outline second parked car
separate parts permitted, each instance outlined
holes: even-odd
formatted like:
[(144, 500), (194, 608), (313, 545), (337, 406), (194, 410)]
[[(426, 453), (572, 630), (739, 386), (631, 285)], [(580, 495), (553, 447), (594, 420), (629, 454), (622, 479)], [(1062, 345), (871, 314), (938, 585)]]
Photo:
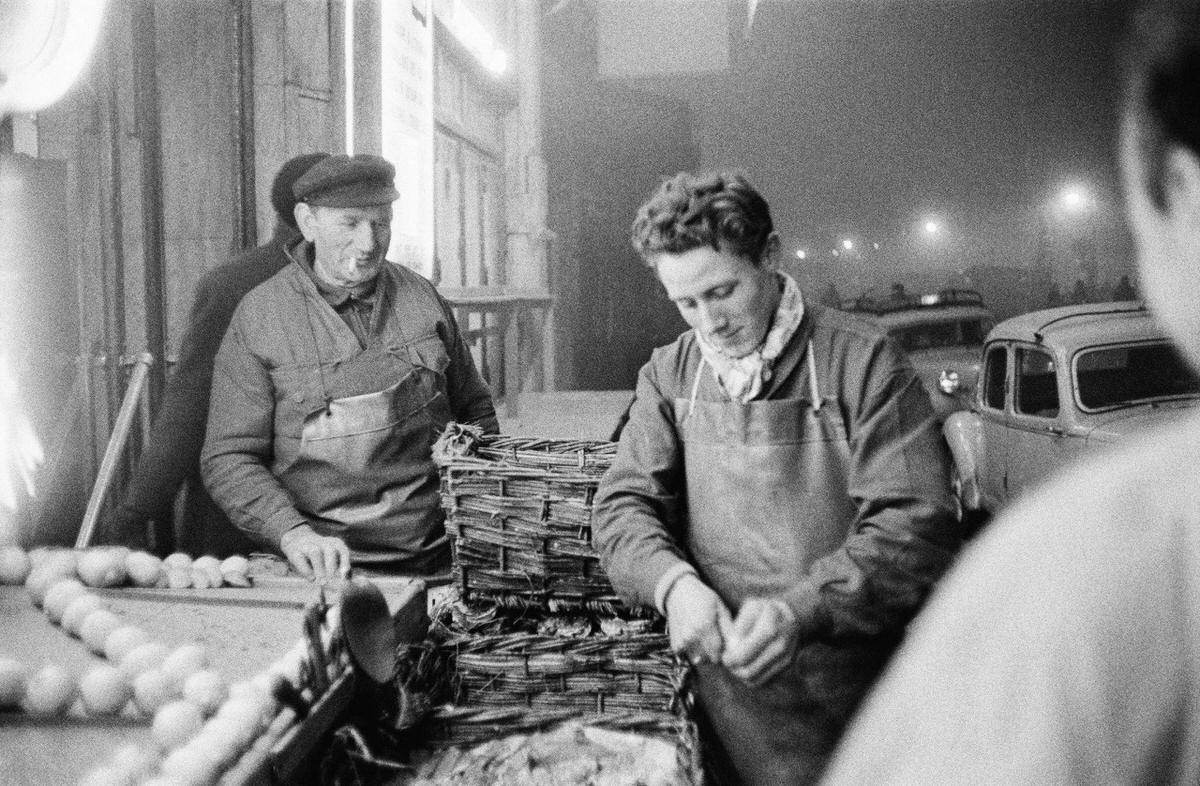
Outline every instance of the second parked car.
[(841, 309), (865, 316), (880, 325), (907, 353), (929, 394), (936, 413), (943, 419), (951, 413), (969, 407), (979, 367), (979, 355), (983, 340), (995, 320), (977, 291), (962, 289), (946, 289), (926, 294), (907, 294), (902, 287), (894, 286), (891, 292), (881, 296), (869, 294), (840, 303)]
[(1130, 433), (1175, 416), (1200, 403), (1200, 382), (1186, 365), (1152, 315), (1136, 300), (1071, 306), (1031, 312), (1002, 322), (991, 331), (984, 344), (981, 376), (971, 409), (950, 415), (943, 427), (954, 458), (956, 478), (965, 513), (991, 513), (1081, 454), (1124, 439)]

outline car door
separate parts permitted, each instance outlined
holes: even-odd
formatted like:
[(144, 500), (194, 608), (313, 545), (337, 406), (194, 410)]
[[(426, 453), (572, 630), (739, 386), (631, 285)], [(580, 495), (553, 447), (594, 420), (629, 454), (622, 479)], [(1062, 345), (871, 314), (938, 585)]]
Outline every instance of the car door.
[(1013, 347), (1012, 365), (1013, 377), (1012, 408), (1006, 456), (1006, 497), (1010, 499), (1043, 482), (1060, 468), (1074, 459), (1083, 447), (1084, 441), (1080, 435), (1069, 433), (1067, 408), (1073, 407), (1068, 370), (1048, 348), (1032, 344), (1019, 344)]
[(978, 409), (982, 432), (978, 449), (977, 464), (979, 487), (985, 508), (993, 509), (1004, 502), (1006, 495), (1004, 484), (1008, 430), (1007, 402), (1010, 385), (1009, 361), (1010, 350), (1007, 342), (994, 342), (985, 348), (983, 367), (980, 372), (978, 396)]

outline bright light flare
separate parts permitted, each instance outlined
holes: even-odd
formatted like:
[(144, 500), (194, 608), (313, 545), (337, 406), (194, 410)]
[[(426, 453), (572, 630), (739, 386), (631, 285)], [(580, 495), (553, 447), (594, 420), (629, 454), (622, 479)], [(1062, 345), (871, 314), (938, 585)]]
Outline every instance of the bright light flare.
[(841, 243), (842, 248), (847, 251), (853, 250), (854, 246), (853, 241), (849, 239), (843, 239)]
[(16, 380), (5, 357), (0, 354), (0, 509), (16, 511), (19, 491), (23, 485), (26, 496), (35, 497), (34, 475), (45, 460), (43, 447), (23, 409)]
[(923, 223), (923, 228), (926, 234), (931, 235), (936, 235), (940, 233), (941, 229), (941, 225), (935, 220), (928, 220)]
[(508, 58), (506, 52), (497, 48), (491, 51), (486, 57), (484, 63), (486, 68), (494, 74), (498, 76), (502, 76), (508, 71)]
[(0, 103), (0, 115), (15, 112), (36, 112), (52, 104), (64, 95), (80, 74), (89, 60), (101, 30), (104, 0), (18, 0), (0, 5), (0, 28), (4, 33), (6, 48), (0, 51)]
[(465, 47), (488, 71), (497, 76), (502, 76), (507, 72), (509, 65), (507, 54), (497, 46), (496, 41), (483, 22), (473, 12), (463, 0), (444, 0), (440, 7), (438, 17)]
[(1081, 213), (1087, 211), (1092, 205), (1092, 196), (1089, 190), (1081, 185), (1070, 185), (1063, 188), (1059, 195), (1059, 203), (1066, 211), (1074, 213)]
[(804, 260), (807, 256), (807, 252), (803, 249), (795, 250), (795, 256), (799, 259)]

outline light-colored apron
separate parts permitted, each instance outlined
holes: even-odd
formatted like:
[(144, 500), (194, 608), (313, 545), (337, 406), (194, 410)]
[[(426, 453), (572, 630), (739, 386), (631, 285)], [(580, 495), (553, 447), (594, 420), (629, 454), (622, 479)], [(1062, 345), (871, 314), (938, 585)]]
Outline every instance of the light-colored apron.
[[(322, 364), (321, 390), (337, 389), (339, 378), (396, 380), (381, 391), (341, 398), (325, 397), (326, 406), (305, 418), (297, 458), (278, 472), (300, 510), (320, 534), (340, 536), (350, 545), (354, 564), (371, 563), (399, 572), (428, 575), (448, 569), (449, 553), (438, 496), (438, 476), (429, 448), (451, 416), (445, 391), (444, 368), (430, 368), (406, 336), (400, 346), (369, 345), (360, 353), (338, 364)], [(391, 305), (380, 303), (375, 310), (369, 335), (379, 335), (379, 321)], [(391, 313), (401, 337), (400, 313)]]
[[(836, 398), (821, 398), (811, 340), (806, 348), (809, 398), (752, 401), (744, 405), (730, 400), (706, 401), (695, 399), (707, 364), (701, 362), (689, 399), (676, 400), (677, 425), (683, 441), (688, 519), (685, 541), (699, 573), (735, 614), (747, 597), (776, 596), (799, 585), (812, 562), (840, 548), (850, 533), (856, 510), (847, 492), (850, 452), (847, 433)], [(715, 781), (773, 786), (815, 782), (846, 721), (883, 662), (875, 647), (848, 646), (804, 641), (795, 661), (766, 685), (754, 689), (717, 664), (698, 664), (695, 673), (698, 704), (721, 747)], [(704, 380), (719, 387), (715, 372)]]

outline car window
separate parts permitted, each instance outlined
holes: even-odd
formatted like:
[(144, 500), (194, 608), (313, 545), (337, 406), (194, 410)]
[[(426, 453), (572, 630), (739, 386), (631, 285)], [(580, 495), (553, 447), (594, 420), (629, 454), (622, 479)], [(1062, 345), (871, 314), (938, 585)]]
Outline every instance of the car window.
[(918, 351), (923, 349), (981, 345), (988, 329), (980, 319), (963, 319), (904, 326), (894, 329), (890, 335), (907, 351)]
[(1051, 354), (1042, 350), (1026, 347), (1017, 348), (1016, 361), (1017, 365), (1015, 381), (1015, 405), (1017, 413), (1046, 417), (1056, 417), (1059, 411), (1059, 402), (1054, 358)]
[(986, 335), (992, 326), (990, 322), (982, 319), (970, 319), (959, 322), (960, 328), (960, 335), (961, 343), (965, 345), (974, 345), (978, 346), (982, 344)]
[(1001, 345), (989, 349), (986, 355), (984, 375), (983, 402), (986, 407), (1000, 410), (1004, 409), (1007, 352), (1005, 346)]
[(1098, 409), (1139, 402), (1200, 394), (1200, 381), (1169, 342), (1155, 342), (1132, 345), (1109, 347), (1082, 352), (1077, 357), (1075, 363), (1076, 385), (1081, 406), (1087, 409)]

